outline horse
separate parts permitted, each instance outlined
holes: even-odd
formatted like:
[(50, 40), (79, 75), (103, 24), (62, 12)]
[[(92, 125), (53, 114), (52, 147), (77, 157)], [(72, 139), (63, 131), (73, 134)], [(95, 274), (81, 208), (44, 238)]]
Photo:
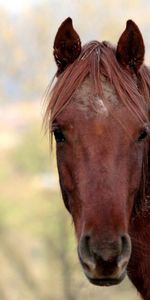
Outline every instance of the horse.
[(82, 46), (80, 38), (73, 25), (72, 18), (67, 18), (60, 26), (55, 37), (53, 53), (57, 66), (57, 70), (53, 84), (48, 94), (48, 100), (44, 119), (51, 137), (54, 135), (56, 142), (56, 153), (59, 178), (63, 201), (73, 220), (77, 242), (77, 252), (83, 271), (90, 283), (99, 286), (111, 286), (120, 283), (127, 275), (143, 299), (150, 300), (150, 171), (150, 152), (149, 148), (150, 134), (150, 70), (144, 63), (145, 48), (142, 35), (138, 27), (132, 20), (128, 20), (125, 29), (118, 40), (117, 47), (107, 42), (92, 41)]

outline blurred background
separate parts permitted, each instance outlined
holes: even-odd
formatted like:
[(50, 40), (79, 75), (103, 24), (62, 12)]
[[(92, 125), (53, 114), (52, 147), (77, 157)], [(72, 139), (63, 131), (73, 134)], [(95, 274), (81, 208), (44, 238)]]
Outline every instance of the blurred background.
[(74, 232), (71, 219), (63, 205), (59, 188), (56, 168), (55, 151), (50, 152), (48, 137), (43, 134), (42, 127), (43, 103), (45, 90), (56, 70), (52, 54), (53, 41), (58, 27), (65, 18), (69, 16), (73, 18), (75, 27), (84, 43), (93, 39), (106, 40), (116, 44), (125, 27), (126, 20), (131, 18), (137, 23), (141, 30), (145, 41), (146, 49), (146, 63), (150, 65), (150, 0), (122, 0), (118, 1), (102, 0), (73, 0), (51, 0), (47, 1), (41, 0), (1, 0), (0, 5), (0, 105), (0, 264), (1, 268), (0, 275), (0, 300), (77, 300), (85, 299), (118, 300), (122, 299), (139, 300), (137, 293), (127, 279), (119, 286), (108, 288), (94, 287), (88, 283), (83, 274), (77, 258)]

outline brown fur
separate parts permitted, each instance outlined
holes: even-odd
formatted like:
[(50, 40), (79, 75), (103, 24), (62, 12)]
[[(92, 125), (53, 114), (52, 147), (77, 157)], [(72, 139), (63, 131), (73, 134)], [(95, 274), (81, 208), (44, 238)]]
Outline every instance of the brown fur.
[[(115, 48), (106, 42), (100, 43), (96, 41), (93, 41), (83, 47), (80, 57), (61, 74), (53, 87), (47, 95), (47, 99), (48, 103), (44, 119), (45, 126), (51, 130), (52, 123), (55, 119), (65, 108), (68, 105), (72, 98), (73, 93), (79, 88), (86, 77), (90, 74), (93, 86), (94, 95), (98, 95), (103, 98), (103, 92), (101, 82), (101, 75), (105, 75), (115, 89), (118, 97), (127, 108), (132, 112), (134, 117), (137, 116), (137, 118), (143, 122), (149, 122), (150, 93), (150, 70), (146, 65), (142, 66), (136, 78), (128, 72), (121, 68), (117, 61)], [(144, 169), (142, 182), (145, 181), (145, 185), (141, 184), (142, 191), (139, 193), (143, 193), (143, 198), (145, 199), (146, 182), (148, 169), (147, 155), (145, 155)], [(147, 112), (144, 111), (142, 103), (146, 101), (147, 105)], [(148, 148), (146, 146), (146, 153), (148, 152)]]
[[(145, 300), (150, 300), (149, 288), (150, 284), (150, 278), (149, 274), (150, 264), (149, 248), (150, 240), (150, 177), (149, 172), (150, 168), (149, 139), (144, 142), (140, 149), (134, 144), (135, 150), (130, 157), (127, 150), (133, 141), (133, 132), (146, 123), (149, 125), (150, 93), (150, 69), (144, 65), (139, 65), (134, 74), (129, 68), (124, 68), (118, 62), (116, 55), (116, 49), (108, 43), (93, 41), (84, 46), (80, 55), (64, 72), (60, 74), (55, 84), (48, 95), (48, 103), (44, 121), (50, 132), (54, 130), (58, 123), (68, 131), (68, 140), (65, 146), (57, 146), (57, 158), (60, 181), (64, 202), (72, 214), (79, 244), (83, 243), (83, 237), (92, 230), (93, 246), (94, 251), (100, 251), (105, 259), (110, 258), (110, 253), (113, 248), (113, 255), (117, 254), (116, 238), (121, 231), (129, 233), (132, 241), (132, 254), (128, 266), (128, 274), (134, 284)], [(85, 89), (85, 81), (87, 77), (91, 84), (90, 97), (98, 97), (103, 100), (110, 113), (109, 117), (103, 119), (91, 114), (92, 107), (85, 112), (77, 109), (76, 101), (77, 93), (80, 97), (81, 89)], [(117, 110), (110, 104), (104, 92), (102, 81), (104, 77), (115, 92), (121, 108)], [(108, 268), (99, 260), (93, 276), (100, 276), (115, 272), (113, 265), (113, 256), (111, 262), (107, 262)], [(118, 137), (120, 135), (120, 143), (117, 147)], [(140, 160), (135, 154), (137, 150)], [(127, 197), (129, 202), (125, 203)], [(131, 178), (127, 177), (128, 172)], [(91, 268), (94, 268), (91, 261)], [(114, 177), (114, 168), (116, 172)], [(80, 251), (84, 252), (82, 247)]]

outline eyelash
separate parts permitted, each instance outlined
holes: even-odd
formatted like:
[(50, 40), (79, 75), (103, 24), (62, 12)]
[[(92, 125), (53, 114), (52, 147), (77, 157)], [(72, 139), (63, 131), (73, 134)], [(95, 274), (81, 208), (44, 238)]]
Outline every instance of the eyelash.
[[(57, 143), (61, 143), (65, 142), (65, 137), (63, 133), (61, 128), (60, 127), (56, 127), (55, 124), (52, 129), (52, 131), (54, 135), (56, 142)], [(141, 131), (137, 140), (137, 142), (141, 142), (142, 141), (147, 137), (149, 133), (147, 128), (143, 128)]]
[(147, 128), (143, 128), (141, 131), (137, 140), (137, 142), (141, 142), (143, 140), (147, 137), (149, 133)]
[(65, 137), (61, 129), (62, 128), (57, 127), (56, 129), (56, 127), (52, 130), (56, 141), (56, 143), (61, 143), (65, 142)]

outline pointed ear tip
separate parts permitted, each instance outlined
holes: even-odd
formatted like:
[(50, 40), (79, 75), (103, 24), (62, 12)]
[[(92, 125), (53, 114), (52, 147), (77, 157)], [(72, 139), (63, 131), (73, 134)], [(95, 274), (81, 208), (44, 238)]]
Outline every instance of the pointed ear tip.
[(72, 22), (72, 19), (73, 18), (69, 17), (65, 20), (68, 20), (68, 22)]
[(66, 28), (71, 28), (72, 29), (73, 28), (72, 19), (69, 17), (67, 18), (62, 22), (57, 31), (54, 42), (54, 49), (57, 41), (58, 36), (60, 39), (60, 36), (65, 29), (66, 31)]
[(129, 19), (128, 21), (127, 19), (126, 26), (127, 28), (131, 28), (132, 27), (133, 28), (134, 27), (138, 28), (137, 24), (131, 19)]
[(71, 24), (72, 26), (72, 19), (69, 17), (65, 19), (62, 24)]
[(127, 20), (127, 25), (133, 24), (135, 22), (131, 19)]

